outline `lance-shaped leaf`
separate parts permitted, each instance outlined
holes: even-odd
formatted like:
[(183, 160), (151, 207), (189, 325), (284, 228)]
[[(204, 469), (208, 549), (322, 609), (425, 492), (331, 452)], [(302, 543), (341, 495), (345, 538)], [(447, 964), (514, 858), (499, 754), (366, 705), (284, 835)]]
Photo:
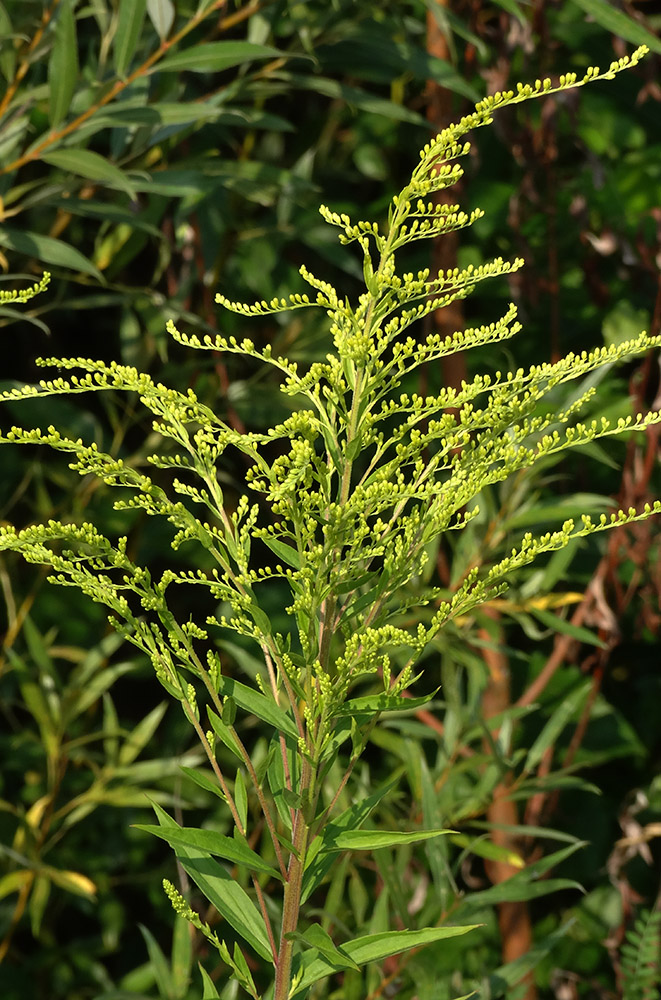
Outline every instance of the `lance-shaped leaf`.
[(113, 43), (114, 60), (116, 72), (119, 77), (124, 77), (129, 66), (140, 37), (146, 9), (146, 0), (120, 0), (117, 27)]
[(169, 33), (175, 18), (175, 10), (172, 0), (147, 0), (147, 10), (151, 21), (159, 36), (162, 42), (166, 38)]
[(279, 878), (278, 872), (269, 865), (255, 852), (251, 850), (245, 842), (219, 834), (215, 831), (206, 829), (179, 827), (173, 828), (147, 824), (135, 824), (136, 828), (162, 838), (175, 848), (180, 847), (187, 847), (194, 851), (220, 857), (235, 864), (242, 865), (253, 871), (261, 871)]
[(337, 715), (341, 717), (365, 714), (370, 715), (381, 712), (398, 711), (411, 711), (429, 703), (435, 697), (436, 691), (430, 694), (416, 698), (410, 698), (397, 695), (390, 695), (384, 693), (360, 697), (347, 701), (338, 708)]
[(533, 770), (542, 759), (547, 749), (553, 745), (566, 725), (576, 712), (589, 693), (589, 683), (574, 691), (563, 700), (547, 722), (530, 749), (525, 762), (525, 768), (527, 772)]
[(77, 250), (65, 242), (55, 238), (24, 230), (17, 229), (10, 227), (0, 226), (0, 246), (4, 246), (17, 252), (46, 263), (93, 275), (98, 280), (103, 281), (103, 277), (100, 271)]
[(222, 41), (197, 45), (167, 56), (154, 67), (159, 71), (169, 71), (216, 72), (233, 67), (252, 60), (282, 57), (286, 54), (274, 48), (246, 41)]
[(72, 174), (122, 190), (135, 198), (135, 190), (126, 174), (115, 165), (99, 154), (92, 151), (80, 149), (59, 149), (51, 152), (42, 154), (41, 159), (53, 166)]
[(341, 967), (359, 970), (359, 966), (348, 954), (344, 948), (340, 949), (334, 943), (327, 931), (319, 924), (313, 924), (302, 934), (295, 933), (288, 936), (293, 939), (302, 941), (309, 947), (314, 949), (332, 963)]
[[(361, 966), (371, 962), (379, 961), (412, 948), (417, 948), (443, 940), (460, 936), (480, 926), (478, 925), (448, 926), (411, 931), (397, 931), (363, 936), (343, 945), (342, 950), (352, 961)], [(296, 965), (294, 976), (295, 987), (290, 995), (290, 1000), (303, 994), (312, 984), (342, 968), (325, 957), (311, 951), (303, 953)], [(295, 978), (301, 973), (300, 979)]]
[[(335, 860), (333, 853), (328, 850), (322, 854), (323, 837), (320, 835), (313, 840), (306, 857), (306, 869), (303, 880), (302, 901), (304, 902), (323, 880), (333, 865)], [(355, 803), (334, 820), (332, 826), (338, 832), (357, 829), (364, 823), (372, 810), (382, 798), (392, 791), (398, 779), (385, 784), (376, 789), (370, 796)]]
[(56, 15), (55, 37), (48, 67), (49, 99), (48, 112), (50, 124), (54, 128), (61, 123), (68, 113), (77, 82), (79, 70), (76, 26), (72, 0), (63, 0)]
[(352, 850), (377, 850), (382, 848), (395, 847), (426, 840), (453, 833), (454, 831), (443, 829), (407, 832), (372, 830), (347, 830), (337, 829), (334, 824), (329, 824), (322, 836), (322, 846), (319, 853), (331, 851)]
[[(272, 955), (270, 945), (262, 917), (257, 908), (245, 891), (214, 858), (200, 850), (178, 844), (173, 846), (177, 857), (185, 870), (210, 902), (227, 921), (234, 930), (265, 960), (272, 961)], [(166, 830), (179, 829), (176, 823), (161, 808), (154, 804), (154, 808), (160, 823)]]
[(595, 22), (613, 34), (629, 41), (636, 45), (645, 45), (653, 51), (661, 54), (661, 41), (642, 25), (605, 0), (572, 0), (584, 13), (593, 18)]
[(220, 676), (218, 692), (224, 698), (232, 698), (239, 706), (272, 726), (279, 732), (298, 738), (298, 731), (294, 722), (273, 700), (250, 687), (232, 678)]

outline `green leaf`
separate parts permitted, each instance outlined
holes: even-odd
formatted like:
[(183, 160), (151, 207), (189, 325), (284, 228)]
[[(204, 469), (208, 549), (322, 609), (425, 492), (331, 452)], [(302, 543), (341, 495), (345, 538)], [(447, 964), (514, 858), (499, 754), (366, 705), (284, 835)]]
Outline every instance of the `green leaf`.
[(464, 849), (470, 854), (504, 863), (519, 868), (523, 868), (525, 863), (521, 856), (514, 851), (498, 845), (487, 839), (476, 838), (461, 834), (454, 834), (449, 837), (451, 842)]
[(180, 770), (188, 776), (195, 784), (218, 797), (224, 802), (226, 801), (225, 796), (218, 784), (201, 771), (180, 764)]
[(340, 706), (337, 713), (338, 717), (369, 714), (392, 711), (410, 711), (429, 703), (434, 697), (437, 691), (428, 695), (415, 698), (409, 698), (396, 695), (381, 694), (361, 697), (349, 700)]
[(322, 845), (320, 852), (347, 850), (375, 850), (387, 847), (394, 847), (425, 840), (455, 832), (446, 829), (430, 830), (420, 830), (412, 832), (383, 831), (375, 830), (337, 830), (332, 823), (327, 827), (322, 836)]
[(234, 797), (236, 808), (242, 823), (244, 832), (247, 828), (248, 804), (247, 792), (241, 769), (237, 769), (234, 790)]
[(174, 847), (181, 846), (222, 858), (234, 864), (242, 865), (253, 871), (265, 872), (279, 879), (279, 873), (268, 864), (242, 840), (224, 836), (212, 830), (174, 826), (168, 827), (146, 824), (132, 824), (135, 828), (162, 838)]
[(100, 281), (104, 280), (100, 271), (77, 250), (68, 244), (60, 240), (29, 231), (0, 226), (0, 244), (16, 252), (46, 263), (63, 267), (78, 272), (82, 272), (93, 276)]
[[(35, 326), (48, 336), (50, 336), (50, 328), (41, 320), (37, 317), (31, 316), (27, 312), (5, 307), (0, 307), (0, 315), (8, 318), (13, 322), (27, 322)], [(6, 327), (9, 324), (1, 324)]]
[(274, 727), (279, 732), (298, 738), (298, 731), (292, 719), (271, 699), (250, 687), (234, 679), (222, 676), (219, 685), (219, 694), (223, 697), (231, 697), (241, 708)]
[(637, 45), (646, 45), (653, 51), (661, 54), (661, 43), (658, 38), (634, 20), (605, 0), (570, 0), (585, 13), (592, 17), (596, 23), (610, 32)]
[(501, 997), (509, 997), (513, 995), (512, 988), (518, 984), (524, 976), (538, 965), (550, 952), (554, 951), (561, 939), (566, 936), (575, 921), (570, 920), (541, 940), (536, 942), (522, 955), (510, 962), (498, 968), (489, 978), (489, 997), (493, 1000), (497, 1000)]
[(48, 115), (51, 127), (55, 128), (63, 121), (69, 111), (79, 74), (78, 53), (75, 18), (73, 10), (73, 0), (62, 0), (56, 13), (55, 36), (48, 67), (49, 98)]
[(204, 989), (203, 991), (202, 1000), (220, 1000), (220, 996), (212, 979), (203, 967), (198, 962), (198, 967), (202, 977)]
[[(449, 926), (410, 931), (409, 930), (388, 932), (363, 936), (349, 942), (342, 946), (342, 950), (358, 965), (379, 961), (407, 950), (462, 935), (482, 925), (469, 925), (465, 926)], [(291, 994), (291, 998), (298, 996), (319, 980), (343, 968), (321, 956), (315, 956), (313, 952), (304, 952), (296, 964), (294, 975), (302, 974)]]
[(135, 190), (126, 174), (115, 165), (99, 154), (88, 150), (66, 148), (42, 154), (41, 158), (44, 162), (70, 173), (123, 190), (133, 198), (136, 194)]
[(532, 745), (528, 753), (524, 767), (524, 771), (531, 771), (538, 765), (547, 749), (553, 745), (566, 725), (576, 712), (589, 693), (590, 683), (586, 683), (573, 692), (564, 699), (553, 713)]
[[(265, 960), (272, 961), (271, 949), (262, 918), (258, 910), (243, 888), (230, 876), (226, 870), (209, 855), (201, 855), (199, 849), (173, 844), (177, 856), (185, 870), (210, 902), (244, 940)], [(154, 803), (154, 809), (161, 824), (166, 830), (178, 829), (177, 824), (159, 807)]]
[(167, 37), (174, 21), (175, 15), (175, 9), (171, 0), (147, 0), (147, 10), (151, 21), (162, 42)]
[[(390, 793), (398, 782), (398, 777), (378, 787), (370, 796), (353, 804), (337, 817), (332, 824), (325, 827), (324, 834), (331, 828), (338, 833), (343, 832), (347, 829), (353, 830), (358, 828), (365, 822), (372, 810), (382, 798)], [(306, 858), (306, 869), (303, 880), (302, 903), (306, 900), (314, 890), (323, 880), (336, 860), (330, 851), (320, 854), (323, 843), (322, 835), (318, 835), (312, 842)]]
[(167, 703), (161, 702), (138, 723), (123, 744), (119, 753), (118, 760), (118, 765), (126, 765), (132, 762), (141, 752), (154, 734), (167, 708)]
[(529, 606), (529, 612), (546, 626), (556, 632), (568, 635), (573, 638), (581, 642), (590, 644), (605, 649), (608, 645), (589, 629), (574, 624), (548, 610)]
[(232, 697), (226, 697), (223, 704), (221, 719), (224, 727), (233, 727), (236, 717), (237, 710), (236, 703)]
[(150, 963), (161, 998), (171, 997), (173, 995), (172, 988), (171, 970), (163, 952), (158, 943), (148, 928), (139, 923), (139, 928), (145, 941), (149, 955)]
[(120, 0), (116, 33), (113, 41), (114, 63), (117, 74), (120, 78), (124, 78), (138, 43), (142, 29), (146, 8), (146, 0)]
[(325, 959), (340, 967), (351, 968), (359, 970), (359, 966), (344, 950), (340, 951), (326, 930), (320, 924), (312, 924), (303, 935), (297, 936), (309, 946), (316, 949)]
[(71, 719), (81, 715), (93, 704), (122, 676), (136, 669), (136, 663), (132, 661), (127, 661), (102, 670), (89, 680), (81, 690), (75, 691), (78, 697), (71, 704), (69, 708)]
[(294, 548), (267, 534), (260, 538), (268, 548), (275, 553), (276, 556), (295, 569), (300, 569), (301, 564), (300, 555)]
[(185, 997), (190, 983), (193, 957), (193, 939), (191, 935), (191, 927), (189, 921), (181, 915), (175, 915), (171, 961), (171, 973), (175, 997), (180, 998)]
[(282, 796), (287, 806), (292, 809), (300, 809), (302, 804), (302, 799), (301, 795), (286, 787), (283, 787), (281, 791)]
[(513, 875), (504, 882), (484, 890), (473, 893), (464, 897), (453, 912), (453, 917), (464, 919), (477, 912), (481, 912), (484, 906), (496, 905), (502, 902), (512, 902), (536, 899), (552, 892), (568, 889), (584, 891), (577, 882), (567, 879), (549, 879), (541, 877), (585, 845), (584, 841), (579, 841), (539, 859)]
[(3, 3), (0, 2), (0, 72), (8, 82), (12, 80), (14, 75), (16, 59), (16, 52), (13, 42), (13, 31), (11, 21)]
[(275, 48), (246, 41), (223, 41), (196, 45), (167, 56), (155, 65), (154, 70), (177, 72), (187, 71), (196, 72), (216, 72), (236, 66), (249, 61), (281, 57), (287, 54)]
[(518, 876), (513, 876), (504, 882), (466, 898), (466, 905), (461, 906), (462, 915), (466, 910), (476, 910), (485, 905), (491, 906), (505, 902), (511, 902), (528, 901), (540, 898), (551, 893), (566, 890), (584, 892), (583, 887), (576, 881), (564, 878), (548, 879), (524, 884), (513, 880)]
[(243, 763), (243, 757), (240, 749), (233, 734), (227, 726), (213, 709), (207, 708), (208, 717), (214, 732), (221, 740), (228, 749)]

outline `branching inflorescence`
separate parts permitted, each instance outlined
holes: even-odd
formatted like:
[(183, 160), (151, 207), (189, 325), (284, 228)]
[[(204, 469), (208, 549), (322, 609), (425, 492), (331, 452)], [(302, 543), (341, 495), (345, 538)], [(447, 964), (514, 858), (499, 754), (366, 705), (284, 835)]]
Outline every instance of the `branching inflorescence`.
[[(607, 436), (642, 430), (661, 420), (658, 412), (617, 421), (576, 419), (595, 390), (589, 388), (561, 413), (547, 399), (556, 387), (660, 345), (661, 337), (648, 336), (513, 372), (496, 372), (425, 397), (402, 391), (403, 379), (418, 368), (454, 352), (506, 340), (520, 330), (514, 303), (498, 321), (446, 337), (406, 332), (426, 314), (467, 296), (484, 280), (510, 274), (524, 264), (519, 259), (442, 272), (401, 272), (398, 256), (409, 244), (470, 226), (482, 213), (433, 202), (432, 195), (459, 180), (468, 131), (490, 123), (497, 108), (603, 79), (639, 62), (644, 47), (602, 73), (591, 67), (581, 81), (574, 74), (491, 96), (425, 146), (408, 185), (392, 200), (385, 228), (321, 208), (322, 218), (362, 252), (365, 291), (354, 304), (302, 266), (301, 277), (314, 291), (246, 306), (218, 295), (220, 305), (245, 317), (300, 308), (322, 307), (329, 318), (334, 350), (306, 371), (246, 339), (192, 335), (167, 324), (172, 339), (190, 348), (243, 355), (275, 368), (298, 409), (264, 433), (238, 433), (194, 395), (170, 389), (131, 367), (82, 359), (48, 359), (39, 363), (69, 370), (73, 374), (3, 393), (5, 400), (120, 388), (138, 393), (165, 445), (148, 460), (156, 469), (172, 471), (169, 489), (127, 463), (49, 427), (44, 431), (13, 428), (0, 439), (9, 444), (44, 444), (72, 455), (71, 469), (125, 490), (115, 508), (137, 508), (171, 523), (173, 549), (189, 541), (201, 545), (213, 566), (189, 572), (168, 569), (157, 578), (127, 556), (126, 539), (111, 541), (93, 527), (53, 521), (18, 531), (8, 525), (0, 529), (0, 548), (20, 550), (28, 561), (51, 565), (53, 582), (77, 588), (110, 610), (112, 625), (151, 659), (159, 680), (178, 701), (200, 737), (236, 826), (236, 839), (210, 852), (249, 869), (255, 893), (234, 890), (209, 898), (251, 948), (272, 967), (275, 1000), (301, 995), (313, 982), (335, 970), (469, 929), (443, 927), (424, 932), (393, 932), (384, 953), (359, 938), (340, 951), (313, 932), (294, 943), (301, 905), (328, 872), (321, 860), (335, 849), (319, 797), (320, 783), (345, 740), (351, 743), (345, 782), (381, 712), (400, 707), (422, 649), (446, 623), (502, 593), (512, 573), (573, 539), (658, 514), (661, 503), (561, 526), (538, 537), (526, 534), (506, 557), (483, 572), (471, 571), (450, 596), (431, 589), (410, 593), (423, 568), (429, 543), (446, 531), (459, 530), (477, 513), (476, 499), (485, 488), (556, 454)], [(229, 629), (251, 638), (261, 651), (264, 675), (254, 689), (224, 675), (216, 641)], [(234, 724), (237, 706), (274, 729), (279, 778), (257, 776)], [(167, 589), (176, 584), (202, 587), (227, 610), (200, 623), (179, 623), (168, 604)], [(230, 952), (168, 882), (172, 904), (213, 942), (239, 982), (254, 998), (259, 994), (240, 948)], [(244, 777), (257, 798), (272, 839), (273, 857), (267, 866), (247, 845)], [(250, 461), (246, 493), (228, 514), (219, 471), (227, 448), (238, 449)], [(278, 577), (290, 591), (288, 634), (275, 633), (260, 598), (260, 585)], [(169, 840), (197, 884), (209, 894), (182, 830), (159, 809), (159, 835)], [(347, 697), (357, 681), (368, 674), (382, 686), (360, 713), (347, 711)], [(261, 887), (272, 878), (283, 882), (279, 933), (272, 929)], [(214, 751), (220, 740), (240, 765), (235, 782), (225, 779)], [(413, 628), (400, 626), (402, 608), (427, 604), (434, 612)], [(395, 677), (392, 667), (393, 649), (409, 651)], [(12, 297), (23, 303), (43, 288), (42, 284)], [(264, 544), (275, 558), (264, 566)], [(206, 719), (198, 701), (205, 691)]]

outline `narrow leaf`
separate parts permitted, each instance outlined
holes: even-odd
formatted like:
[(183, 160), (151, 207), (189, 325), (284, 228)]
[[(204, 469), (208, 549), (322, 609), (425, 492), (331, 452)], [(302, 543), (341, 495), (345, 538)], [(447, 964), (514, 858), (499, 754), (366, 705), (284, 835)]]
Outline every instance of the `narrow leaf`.
[(578, 707), (588, 694), (588, 685), (584, 685), (563, 700), (547, 722), (529, 750), (526, 760), (524, 769), (529, 772), (538, 765), (547, 749), (553, 745), (568, 722), (577, 711)]
[(42, 154), (41, 159), (45, 162), (62, 170), (93, 181), (102, 183), (114, 188), (119, 188), (135, 198), (135, 190), (126, 174), (115, 165), (99, 154), (88, 150), (78, 149), (60, 149), (48, 153)]
[(261, 539), (275, 555), (288, 565), (296, 569), (300, 568), (301, 562), (299, 554), (295, 549), (281, 541), (265, 534)]
[(383, 694), (366, 696), (352, 699), (344, 703), (338, 710), (338, 717), (393, 711), (410, 711), (429, 703), (434, 697), (437, 692), (433, 692), (428, 695), (415, 698), (409, 698), (396, 695)]
[[(412, 931), (395, 931), (363, 936), (343, 945), (342, 949), (358, 965), (379, 961), (407, 950), (462, 935), (482, 925), (469, 925), (465, 926), (449, 926)], [(305, 952), (301, 957), (295, 974), (302, 970), (302, 974), (289, 998), (297, 997), (319, 980), (342, 968), (322, 956), (315, 957), (314, 952)]]
[(48, 113), (50, 125), (54, 128), (60, 124), (68, 113), (79, 74), (76, 28), (72, 0), (62, 0), (56, 15), (54, 42), (48, 66), (49, 102)]
[(221, 41), (193, 46), (167, 56), (155, 66), (155, 70), (179, 72), (186, 70), (193, 72), (216, 72), (236, 66), (249, 61), (281, 57), (286, 54), (274, 48), (246, 41)]
[(101, 272), (76, 249), (63, 241), (36, 233), (4, 226), (0, 226), (0, 244), (10, 249), (42, 262), (66, 268), (77, 272), (81, 272), (94, 276), (97, 280), (104, 281)]
[(573, 624), (545, 609), (531, 606), (529, 612), (546, 626), (559, 633), (565, 634), (578, 641), (603, 648), (607, 648), (607, 644), (593, 633), (590, 629)]
[(653, 51), (661, 54), (661, 41), (640, 24), (605, 0), (572, 0), (582, 11), (592, 17), (596, 23), (611, 33), (629, 41), (636, 45), (646, 45)]
[(16, 59), (16, 50), (14, 49), (12, 27), (11, 21), (3, 3), (0, 1), (0, 72), (8, 82), (12, 80), (14, 75)]
[(119, 753), (118, 761), (119, 765), (126, 765), (132, 762), (141, 752), (154, 734), (167, 708), (167, 704), (162, 702), (137, 724), (130, 735), (125, 741)]
[(204, 968), (198, 963), (199, 970), (202, 976), (204, 989), (202, 996), (202, 1000), (220, 1000), (220, 995), (217, 990), (213, 981)]
[(184, 773), (197, 785), (207, 791), (212, 793), (225, 802), (225, 796), (215, 780), (213, 780), (199, 770), (180, 765), (180, 770)]
[(202, 982), (204, 985), (204, 991), (202, 995), (202, 1000), (220, 1000), (220, 994), (216, 988), (213, 980), (205, 968), (204, 970), (198, 961), (198, 968), (202, 976)]
[(154, 27), (158, 34), (161, 41), (165, 40), (169, 33), (174, 21), (175, 13), (175, 9), (171, 0), (147, 0), (147, 11)]
[(322, 926), (318, 924), (312, 924), (300, 938), (309, 946), (316, 949), (325, 958), (339, 967), (352, 968), (359, 971), (359, 965), (348, 955), (344, 949), (340, 951), (333, 941), (328, 932), (324, 930)]
[(234, 796), (236, 808), (242, 823), (244, 832), (247, 828), (248, 801), (246, 788), (241, 769), (237, 769), (234, 790)]
[(181, 915), (176, 915), (175, 920), (171, 959), (171, 973), (174, 990), (174, 996), (178, 998), (185, 997), (191, 977), (193, 957), (193, 939), (191, 935), (191, 927), (189, 921)]
[[(324, 829), (325, 836), (331, 828), (338, 833), (348, 829), (355, 830), (363, 824), (373, 809), (383, 797), (390, 793), (397, 783), (397, 778), (380, 786), (369, 796), (353, 804)], [(324, 842), (321, 835), (313, 840), (306, 859), (306, 869), (303, 880), (302, 902), (304, 902), (321, 883), (332, 867), (336, 860), (330, 851), (320, 854), (320, 850)]]
[(143, 925), (139, 923), (139, 927), (145, 941), (149, 955), (150, 965), (154, 974), (159, 992), (161, 997), (168, 997), (172, 996), (172, 985), (170, 968), (162, 950), (150, 931)]
[(412, 832), (381, 831), (373, 830), (353, 830), (339, 831), (332, 825), (328, 825), (322, 837), (323, 845), (320, 852), (346, 850), (375, 850), (387, 847), (394, 847), (426, 840), (454, 832), (445, 829), (431, 830), (420, 830)]
[(228, 749), (243, 763), (243, 758), (238, 745), (231, 731), (213, 709), (207, 708), (208, 717), (214, 732), (221, 740)]
[(244, 684), (231, 678), (220, 677), (219, 694), (223, 697), (231, 697), (240, 707), (273, 726), (278, 731), (298, 738), (298, 731), (294, 722), (273, 700)]
[(113, 43), (114, 49), (114, 63), (117, 74), (121, 79), (125, 76), (139, 40), (146, 10), (146, 0), (120, 0), (117, 27)]
[[(244, 940), (265, 960), (272, 961), (271, 949), (262, 918), (258, 910), (243, 888), (233, 879), (226, 870), (209, 855), (200, 854), (200, 850), (176, 844), (173, 849), (185, 870), (210, 902)], [(167, 830), (178, 829), (177, 825), (158, 805), (154, 804), (154, 809), (161, 825)]]
[(146, 824), (134, 824), (135, 828), (162, 838), (174, 847), (181, 846), (206, 853), (246, 867), (253, 871), (265, 872), (279, 878), (278, 872), (261, 859), (259, 854), (251, 850), (248, 845), (240, 840), (224, 836), (213, 830), (181, 827), (168, 827)]
[(464, 849), (469, 853), (481, 857), (505, 863), (517, 868), (523, 868), (525, 863), (521, 856), (514, 851), (496, 844), (489, 840), (474, 838), (461, 834), (454, 834), (449, 837), (450, 841)]
[(42, 873), (50, 878), (54, 884), (76, 895), (82, 896), (89, 899), (95, 897), (97, 890), (95, 883), (86, 876), (81, 873), (73, 871), (55, 869), (50, 867), (46, 867), (40, 870)]

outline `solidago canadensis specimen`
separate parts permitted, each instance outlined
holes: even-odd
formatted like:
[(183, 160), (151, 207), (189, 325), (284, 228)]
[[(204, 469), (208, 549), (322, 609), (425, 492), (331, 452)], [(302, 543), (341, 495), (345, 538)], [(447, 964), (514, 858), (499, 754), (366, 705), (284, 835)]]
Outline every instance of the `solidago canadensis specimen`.
[[(529, 369), (484, 376), (426, 397), (402, 393), (402, 381), (418, 368), (456, 351), (503, 341), (519, 331), (514, 304), (497, 322), (444, 337), (407, 332), (419, 318), (471, 293), (479, 282), (520, 269), (520, 259), (434, 274), (397, 270), (408, 244), (469, 226), (482, 213), (432, 201), (433, 193), (451, 186), (463, 174), (457, 160), (468, 152), (467, 132), (491, 122), (495, 109), (613, 76), (644, 56), (644, 47), (601, 72), (591, 67), (580, 81), (572, 74), (487, 98), (425, 146), (409, 183), (391, 203), (386, 229), (321, 208), (326, 223), (338, 227), (341, 244), (359, 244), (366, 289), (355, 304), (301, 267), (314, 293), (245, 306), (218, 295), (219, 304), (246, 317), (316, 305), (329, 314), (334, 350), (306, 371), (246, 339), (187, 335), (168, 323), (170, 336), (192, 349), (241, 354), (276, 368), (294, 412), (265, 433), (238, 433), (189, 392), (177, 392), (130, 367), (83, 359), (49, 359), (39, 363), (82, 372), (5, 392), (8, 400), (111, 389), (135, 391), (152, 413), (165, 447), (149, 459), (159, 479), (56, 430), (11, 429), (1, 441), (20, 444), (41, 443), (72, 454), (71, 469), (123, 489), (117, 510), (140, 509), (173, 525), (172, 549), (191, 543), (203, 548), (208, 569), (166, 570), (156, 577), (128, 557), (125, 537), (112, 541), (90, 524), (50, 522), (25, 529), (1, 528), (0, 548), (20, 550), (27, 560), (52, 566), (52, 582), (75, 587), (109, 609), (111, 625), (148, 656), (163, 687), (180, 702), (206, 753), (214, 777), (191, 771), (192, 779), (214, 791), (232, 812), (234, 837), (180, 826), (157, 806), (158, 825), (144, 828), (169, 841), (190, 877), (232, 928), (233, 949), (202, 920), (170, 882), (164, 885), (176, 911), (188, 918), (217, 949), (236, 981), (252, 998), (306, 997), (312, 984), (331, 974), (471, 930), (448, 925), (367, 935), (340, 945), (305, 915), (305, 904), (322, 886), (340, 851), (397, 845), (440, 835), (446, 830), (398, 832), (361, 829), (383, 790), (337, 814), (336, 805), (380, 715), (417, 702), (403, 697), (424, 647), (447, 622), (504, 592), (510, 574), (575, 538), (647, 517), (661, 505), (567, 522), (538, 538), (526, 533), (506, 557), (483, 573), (472, 571), (451, 594), (411, 587), (423, 568), (429, 543), (448, 530), (460, 530), (477, 513), (476, 499), (484, 488), (555, 453), (661, 421), (661, 414), (584, 424), (577, 420), (592, 388), (561, 413), (544, 401), (554, 387), (661, 344), (661, 338), (648, 336)], [(233, 630), (259, 648), (263, 673), (253, 687), (224, 673), (219, 641)], [(168, 602), (168, 590), (178, 584), (205, 589), (220, 609), (203, 621), (178, 621)], [(248, 458), (247, 492), (229, 512), (218, 472), (230, 447)], [(240, 713), (253, 714), (273, 735), (269, 757), (254, 762), (241, 736)], [(274, 632), (262, 596), (274, 578), (291, 593), (286, 634)], [(425, 604), (435, 610), (415, 627), (401, 628), (401, 615)], [(260, 854), (249, 847), (249, 834), (259, 822), (269, 833)], [(341, 779), (333, 794), (326, 794), (329, 769), (339, 763)], [(204, 998), (220, 995), (204, 970)], [(24, 302), (40, 287), (13, 295)], [(273, 555), (272, 565), (264, 566), (264, 545)], [(236, 879), (216, 857), (237, 867)]]

